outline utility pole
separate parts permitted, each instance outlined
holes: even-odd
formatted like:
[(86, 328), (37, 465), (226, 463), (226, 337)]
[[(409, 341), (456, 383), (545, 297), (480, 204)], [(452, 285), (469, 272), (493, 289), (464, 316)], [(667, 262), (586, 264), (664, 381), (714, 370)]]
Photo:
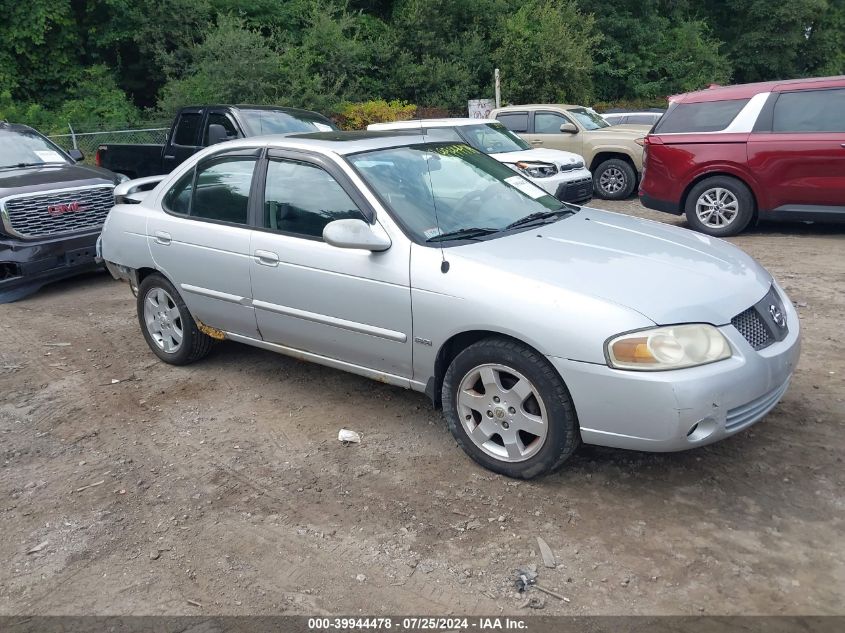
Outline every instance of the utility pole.
[(498, 68), (494, 68), (494, 73), (495, 100), (495, 107), (497, 108), (501, 107), (500, 80), (500, 72)]

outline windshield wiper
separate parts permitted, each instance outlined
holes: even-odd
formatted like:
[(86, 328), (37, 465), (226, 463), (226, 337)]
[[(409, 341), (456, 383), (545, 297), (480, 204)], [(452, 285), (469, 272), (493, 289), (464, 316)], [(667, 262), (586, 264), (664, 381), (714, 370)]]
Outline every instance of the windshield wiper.
[(427, 239), (426, 242), (434, 242), (465, 239), (474, 239), (486, 235), (499, 232), (499, 229), (484, 227), (470, 227), (440, 234)]
[(562, 206), (560, 209), (554, 210), (543, 211), (532, 213), (511, 223), (505, 227), (505, 230), (521, 227), (552, 218), (558, 219), (558, 217), (564, 214), (572, 214), (575, 212)]
[(23, 162), (18, 164), (6, 165), (0, 166), (0, 169), (24, 168), (26, 167), (41, 166), (51, 164), (64, 164), (55, 162), (49, 163), (42, 162), (36, 163), (31, 163)]

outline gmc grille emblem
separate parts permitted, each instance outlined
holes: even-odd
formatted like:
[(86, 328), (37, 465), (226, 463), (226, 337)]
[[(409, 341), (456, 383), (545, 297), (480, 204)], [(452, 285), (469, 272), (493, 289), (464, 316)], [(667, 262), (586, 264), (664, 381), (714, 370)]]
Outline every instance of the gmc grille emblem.
[(84, 206), (78, 201), (73, 201), (69, 203), (63, 203), (47, 206), (47, 212), (52, 216), (59, 216), (68, 213), (78, 212), (87, 210), (89, 207)]

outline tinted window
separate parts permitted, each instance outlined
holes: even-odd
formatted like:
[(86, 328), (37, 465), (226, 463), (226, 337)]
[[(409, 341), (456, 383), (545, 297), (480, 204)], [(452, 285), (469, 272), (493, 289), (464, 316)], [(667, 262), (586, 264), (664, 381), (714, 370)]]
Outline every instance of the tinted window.
[(177, 213), (187, 215), (190, 213), (190, 209), (193, 187), (194, 170), (193, 169), (179, 179), (175, 185), (171, 188), (165, 196), (163, 203), (165, 209)]
[(208, 117), (203, 138), (203, 144), (208, 146), (209, 138), (209, 129), (210, 125), (220, 125), (225, 128), (227, 135), (227, 140), (237, 139), (239, 135), (232, 121), (226, 116), (220, 113), (211, 113)]
[(288, 233), (322, 239), (323, 228), (331, 221), (341, 219), (363, 219), (361, 212), (339, 184), (323, 169), (309, 164), (282, 160), (271, 160), (268, 166), (265, 194), (264, 213), (264, 227)]
[(748, 102), (748, 99), (720, 101), (685, 104), (679, 104), (672, 107), (663, 116), (654, 131), (655, 134), (666, 133), (688, 133), (720, 131), (726, 128)]
[(200, 113), (184, 113), (180, 115), (176, 128), (173, 143), (177, 145), (190, 146), (196, 146), (201, 117)]
[(230, 157), (199, 165), (190, 213), (192, 217), (242, 224), (248, 223), (248, 206), (250, 189), (256, 158), (240, 156)]
[(528, 128), (528, 114), (525, 112), (515, 112), (511, 113), (500, 113), (496, 115), (497, 120), (510, 130), (516, 132), (527, 132)]
[(279, 110), (249, 109), (240, 109), (239, 114), (253, 135), (299, 133), (318, 132), (336, 130), (336, 126), (324, 117), (315, 113), (305, 112), (287, 112)]
[(560, 128), (562, 124), (571, 123), (568, 119), (562, 115), (551, 113), (545, 113), (536, 112), (534, 119), (534, 132), (538, 134), (561, 134)]
[(775, 105), (773, 119), (773, 132), (845, 132), (845, 89), (832, 89), (784, 93), (780, 95)]

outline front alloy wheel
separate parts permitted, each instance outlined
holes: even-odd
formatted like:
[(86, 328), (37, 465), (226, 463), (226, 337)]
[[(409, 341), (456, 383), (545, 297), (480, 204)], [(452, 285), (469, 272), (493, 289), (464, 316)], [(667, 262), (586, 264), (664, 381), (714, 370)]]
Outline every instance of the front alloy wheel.
[(441, 391), (441, 402), (450, 431), (467, 454), (484, 467), (507, 476), (528, 479), (557, 470), (580, 445), (579, 427), (571, 397), (560, 376), (546, 357), (520, 342), (509, 338), (491, 337), (472, 344), (456, 355), (445, 373)]
[(491, 457), (508, 462), (519, 462), (530, 458), (539, 451), (546, 439), (548, 426), (548, 418), (543, 401), (534, 385), (521, 373), (509, 367), (494, 363), (481, 365), (470, 370), (464, 377), (461, 383), (457, 404), (463, 427), (472, 442)]

